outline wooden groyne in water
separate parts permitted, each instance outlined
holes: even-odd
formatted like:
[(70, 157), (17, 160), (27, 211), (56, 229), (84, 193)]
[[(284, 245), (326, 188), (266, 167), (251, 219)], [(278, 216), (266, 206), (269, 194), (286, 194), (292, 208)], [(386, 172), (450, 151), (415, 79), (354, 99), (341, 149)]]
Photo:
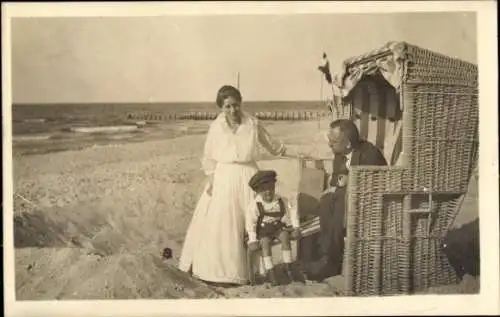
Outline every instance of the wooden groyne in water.
[[(192, 111), (194, 112), (172, 113), (162, 113), (140, 112), (129, 113), (126, 119), (133, 120), (137, 120), (149, 122), (171, 121), (178, 120), (212, 120), (216, 118), (217, 112)], [(331, 114), (327, 111), (270, 111), (266, 112), (257, 112), (253, 114), (260, 120), (285, 121), (299, 121), (316, 120), (324, 118)]]

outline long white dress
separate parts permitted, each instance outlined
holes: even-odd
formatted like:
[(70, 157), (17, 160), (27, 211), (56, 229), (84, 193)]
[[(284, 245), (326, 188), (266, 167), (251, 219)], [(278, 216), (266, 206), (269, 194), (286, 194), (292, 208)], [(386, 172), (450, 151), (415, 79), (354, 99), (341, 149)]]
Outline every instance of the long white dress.
[(209, 129), (204, 149), (202, 164), (204, 171), (207, 175), (213, 174), (213, 185), (212, 196), (208, 195), (205, 188), (198, 202), (186, 235), (178, 268), (186, 272), (192, 271), (193, 276), (209, 282), (244, 284), (248, 282), (248, 274), (244, 241), (246, 208), (255, 196), (248, 184), (250, 179), (258, 169), (256, 162), (259, 152), (258, 147), (259, 143), (270, 153), (274, 155), (282, 155), (285, 150), (283, 143), (274, 140), (257, 119), (247, 113), (243, 113), (242, 122), (235, 133), (228, 125), (224, 113), (220, 113), (212, 123)]

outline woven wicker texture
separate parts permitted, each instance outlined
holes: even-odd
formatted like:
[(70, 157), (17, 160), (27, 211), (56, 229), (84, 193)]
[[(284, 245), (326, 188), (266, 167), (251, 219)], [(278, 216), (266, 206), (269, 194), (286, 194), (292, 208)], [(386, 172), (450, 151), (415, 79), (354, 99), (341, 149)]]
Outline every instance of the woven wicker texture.
[[(349, 182), (347, 230), (347, 247), (344, 255), (346, 266), (344, 270), (348, 292), (353, 295), (386, 295), (418, 291), (424, 288), (456, 282), (456, 277), (446, 259), (441, 252), (442, 240), (456, 214), (462, 195), (458, 194), (442, 194), (434, 197), (431, 213), (411, 213), (412, 210), (424, 210), (429, 207), (428, 195), (424, 193), (412, 195), (409, 208), (405, 208), (404, 200), (407, 195), (403, 182), (409, 173), (405, 167), (370, 167), (352, 167)], [(408, 233), (404, 229), (405, 213), (411, 220)]]
[(478, 103), (477, 90), (473, 88), (436, 85), (421, 85), (405, 85), (403, 92), (404, 103), (408, 113), (408, 119), (405, 123), (406, 132), (403, 137), (403, 148), (409, 159), (409, 166), (413, 172), (413, 189), (417, 190), (423, 186), (439, 192), (465, 192), (472, 170), (477, 159), (478, 149)]
[(478, 84), (478, 74), (476, 65), (437, 53), (412, 45), (406, 44), (407, 59), (406, 72), (404, 80), (407, 84), (417, 84), (421, 83), (427, 85), (431, 85), (435, 84), (440, 85), (463, 86), (466, 87), (477, 88)]
[(352, 90), (351, 97), (343, 99), (344, 105), (352, 107), (353, 117), (364, 137), (372, 141), (384, 150), (402, 152), (402, 167), (351, 167), (348, 195), (347, 233), (344, 274), (348, 293), (352, 295), (385, 295), (415, 292), (427, 287), (457, 282), (457, 278), (441, 250), (443, 239), (459, 210), (478, 156), (478, 118), (477, 69), (475, 65), (403, 43), (389, 45), (364, 55), (346, 61), (345, 67), (369, 68), (378, 63), (378, 59), (387, 59), (397, 47), (397, 59), (404, 58), (400, 85), (397, 90), (401, 110), (402, 136), (397, 138), (400, 142), (387, 142), (395, 135), (388, 132), (389, 116), (380, 109), (387, 103), (388, 87), (384, 88), (373, 76), (360, 80)]
[(347, 291), (354, 295), (372, 295), (397, 293), (404, 290), (402, 284), (408, 279), (401, 275), (404, 268), (404, 259), (398, 256), (404, 248), (405, 244), (402, 238), (402, 202), (397, 199), (384, 199), (383, 193), (398, 192), (402, 189), (401, 181), (404, 170), (398, 169), (363, 167), (352, 167), (349, 180), (347, 223), (347, 244), (344, 256), (346, 265), (344, 272), (347, 285)]

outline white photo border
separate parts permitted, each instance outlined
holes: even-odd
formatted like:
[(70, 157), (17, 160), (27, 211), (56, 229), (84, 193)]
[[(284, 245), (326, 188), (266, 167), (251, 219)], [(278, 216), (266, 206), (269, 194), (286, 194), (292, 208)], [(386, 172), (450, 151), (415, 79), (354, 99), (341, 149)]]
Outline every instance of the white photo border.
[[(498, 153), (497, 124), (498, 112), (498, 65), (496, 40), (497, 30), (496, 1), (415, 1), (311, 2), (174, 2), (50, 3), (2, 3), (2, 125), (3, 129), (4, 251), (4, 295), (6, 316), (154, 316), (213, 315), (217, 316), (280, 315), (298, 316), (309, 315), (377, 315), (396, 314), (400, 315), (479, 314), (499, 314), (499, 254)], [(383, 298), (383, 302), (378, 298), (349, 298), (245, 299), (170, 300), (39, 301), (15, 301), (13, 230), (13, 207), (11, 93), (11, 58), (10, 45), (11, 37), (10, 18), (18, 17), (139, 16), (237, 14), (276, 14), (417, 12), (472, 11), (477, 13), (480, 121), (480, 160), (479, 195), (480, 199), (481, 289), (479, 295), (415, 295)]]

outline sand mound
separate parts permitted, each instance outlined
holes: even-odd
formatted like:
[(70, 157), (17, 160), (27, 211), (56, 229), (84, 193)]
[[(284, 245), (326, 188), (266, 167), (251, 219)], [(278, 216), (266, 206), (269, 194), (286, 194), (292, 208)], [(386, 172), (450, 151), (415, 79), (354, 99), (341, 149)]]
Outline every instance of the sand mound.
[(189, 298), (214, 298), (221, 297), (220, 293), (204, 284), (193, 279), (170, 264), (164, 262), (158, 257), (147, 254), (137, 254), (129, 253), (103, 257), (78, 248), (45, 248), (41, 249), (25, 248), (16, 251), (17, 260), (16, 275), (17, 300), (80, 299), (134, 299), (141, 298), (164, 299)]
[(66, 236), (64, 230), (56, 224), (52, 222), (40, 212), (36, 211), (32, 212), (24, 212), (14, 217), (14, 248), (37, 247), (56, 246), (60, 247), (67, 246), (70, 240)]

